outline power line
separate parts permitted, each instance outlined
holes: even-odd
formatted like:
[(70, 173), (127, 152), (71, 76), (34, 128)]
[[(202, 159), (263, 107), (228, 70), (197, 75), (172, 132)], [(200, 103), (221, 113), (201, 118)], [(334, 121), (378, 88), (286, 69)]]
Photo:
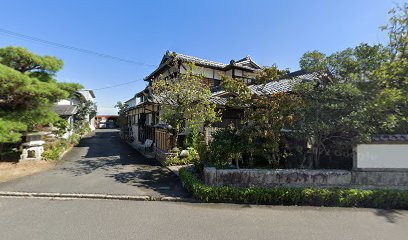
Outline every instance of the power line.
[(135, 80), (127, 82), (114, 85), (100, 88), (94, 89), (92, 90), (94, 91), (103, 90), (112, 88), (125, 85), (140, 81), (142, 80), (140, 79), (136, 80)]
[(156, 65), (146, 63), (139, 61), (135, 61), (118, 57), (107, 54), (94, 51), (75, 47), (50, 41), (34, 37), (31, 36), (18, 33), (8, 30), (0, 28), (0, 33), (13, 37), (36, 42), (43, 44), (52, 46), (66, 49), (82, 53), (96, 56), (127, 63), (150, 67), (156, 67)]

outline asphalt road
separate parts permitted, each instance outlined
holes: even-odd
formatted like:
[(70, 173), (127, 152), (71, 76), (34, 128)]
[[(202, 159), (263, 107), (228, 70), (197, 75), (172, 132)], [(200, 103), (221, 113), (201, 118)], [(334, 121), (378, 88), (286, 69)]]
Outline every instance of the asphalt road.
[(132, 195), (145, 195), (159, 197), (165, 196), (185, 197), (189, 194), (182, 188), (181, 183), (177, 176), (167, 169), (161, 166), (156, 162), (151, 163), (135, 150), (125, 143), (119, 137), (118, 130), (106, 129), (108, 130), (97, 130), (93, 136), (83, 139), (77, 147), (64, 156), (62, 164), (51, 170), (5, 183), (0, 183), (0, 191), (44, 192), (61, 193), (94, 193), (109, 194)]
[(392, 211), (369, 209), (303, 207), (265, 206), (222, 204), (181, 203), (169, 202), (147, 202), (108, 200), (61, 200), (0, 198), (0, 239), (11, 240), (30, 239), (34, 240), (93, 239), (99, 240), (126, 239), (263, 239), (325, 239), (357, 239), (361, 240), (390, 239), (407, 239), (408, 233), (408, 211)]

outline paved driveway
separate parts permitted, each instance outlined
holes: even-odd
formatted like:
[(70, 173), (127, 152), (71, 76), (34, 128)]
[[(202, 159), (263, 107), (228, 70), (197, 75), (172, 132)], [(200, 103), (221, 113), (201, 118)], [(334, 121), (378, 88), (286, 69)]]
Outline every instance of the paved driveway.
[(187, 192), (183, 189), (177, 176), (167, 169), (155, 162), (151, 163), (145, 158), (119, 138), (118, 130), (97, 130), (93, 136), (83, 139), (80, 144), (71, 151), (64, 157), (63, 162), (53, 169), (42, 173), (26, 177), (9, 182), (0, 184), (0, 191), (48, 192), (69, 193), (99, 193), (133, 195), (146, 195), (159, 197), (166, 196), (173, 196), (184, 197), (188, 196)]

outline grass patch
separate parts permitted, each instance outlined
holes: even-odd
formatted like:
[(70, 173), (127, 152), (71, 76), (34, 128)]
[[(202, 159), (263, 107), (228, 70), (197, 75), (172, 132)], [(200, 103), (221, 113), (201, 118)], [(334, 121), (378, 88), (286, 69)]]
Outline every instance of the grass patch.
[(196, 175), (184, 168), (179, 171), (181, 180), (185, 188), (190, 191), (196, 199), (206, 202), (223, 202), (230, 203), (253, 204), (282, 205), (326, 206), (337, 207), (361, 207), (372, 208), (395, 209), (408, 209), (408, 191), (404, 190), (370, 190), (342, 188), (317, 188), (295, 187), (256, 188), (244, 188), (224, 186), (210, 186), (203, 183)]

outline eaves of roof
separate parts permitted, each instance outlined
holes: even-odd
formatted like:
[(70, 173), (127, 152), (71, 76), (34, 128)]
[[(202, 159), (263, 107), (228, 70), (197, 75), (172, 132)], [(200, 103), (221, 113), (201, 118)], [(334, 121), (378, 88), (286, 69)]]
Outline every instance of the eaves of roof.
[(75, 105), (55, 105), (54, 107), (54, 111), (60, 116), (71, 116), (76, 114), (77, 112), (77, 106)]
[[(237, 61), (232, 61), (228, 64), (223, 63), (204, 59), (184, 54), (176, 53), (169, 51), (167, 51), (163, 58), (159, 67), (146, 77), (143, 79), (148, 82), (152, 77), (162, 70), (175, 58), (180, 60), (184, 62), (189, 62), (193, 63), (198, 66), (209, 67), (217, 69), (226, 71), (232, 68), (236, 68), (244, 70), (255, 71), (263, 68), (257, 64), (248, 56)], [(249, 63), (255, 65), (255, 68), (243, 65)]]

